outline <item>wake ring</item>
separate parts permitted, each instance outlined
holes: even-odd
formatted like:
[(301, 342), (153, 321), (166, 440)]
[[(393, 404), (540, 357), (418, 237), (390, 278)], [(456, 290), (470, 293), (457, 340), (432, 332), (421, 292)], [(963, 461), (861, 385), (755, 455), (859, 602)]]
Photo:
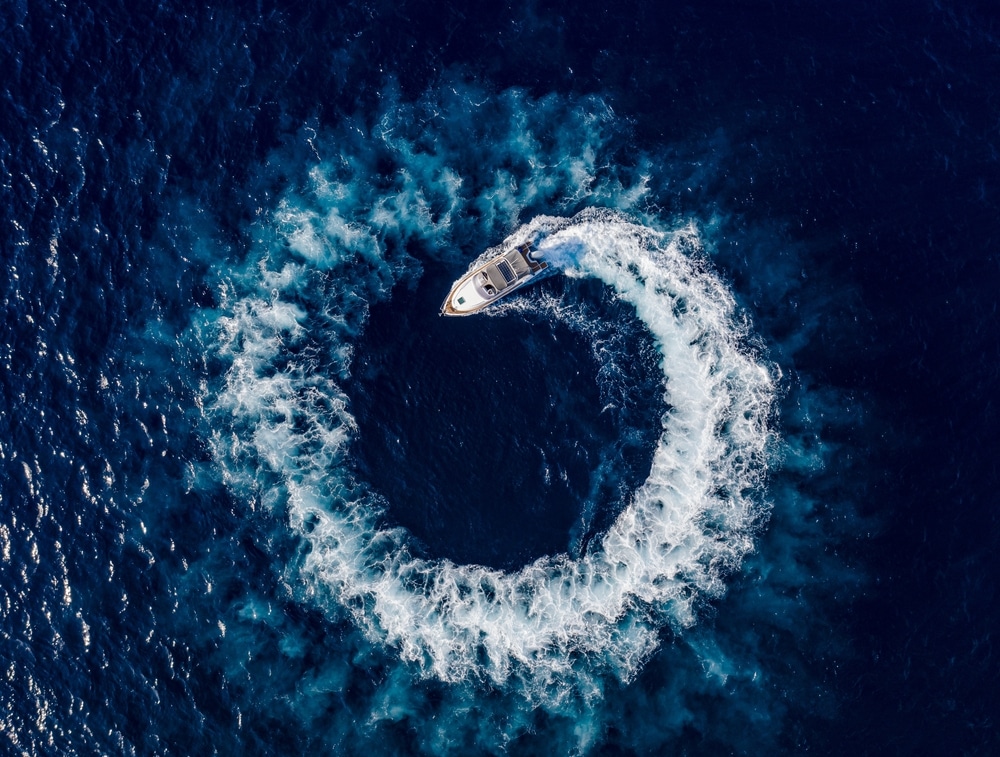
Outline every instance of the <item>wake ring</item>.
[(352, 331), (350, 313), (328, 312), (335, 368), (320, 375), (288, 356), (307, 336), (301, 271), (336, 271), (342, 286), (334, 305), (351, 309), (385, 288), (385, 271), (377, 264), (364, 269), (314, 246), (292, 244), (287, 258), (256, 267), (258, 294), (234, 303), (224, 323), (223, 351), (233, 362), (214, 408), (236, 421), (232, 436), (215, 442), (231, 485), (253, 487), (267, 501), (287, 508), (290, 526), (311, 546), (302, 569), (316, 597), (329, 597), (373, 640), (397, 649), (403, 660), (444, 681), (484, 680), (500, 686), (516, 679), (531, 699), (597, 694), (602, 674), (630, 681), (655, 649), (664, 623), (681, 630), (695, 622), (697, 602), (723, 592), (725, 576), (747, 555), (764, 509), (759, 495), (765, 473), (774, 379), (746, 347), (746, 323), (737, 316), (733, 295), (700, 257), (698, 231), (692, 225), (669, 233), (646, 228), (610, 211), (588, 210), (570, 219), (540, 216), (516, 231), (505, 245), (534, 241), (542, 257), (571, 277), (597, 277), (634, 308), (657, 344), (664, 374), (662, 427), (649, 475), (608, 530), (578, 560), (556, 554), (511, 572), (416, 556), (405, 531), (380, 529), (378, 506), (365, 485), (354, 483), (346, 465), (355, 423), (338, 380), (350, 370)]

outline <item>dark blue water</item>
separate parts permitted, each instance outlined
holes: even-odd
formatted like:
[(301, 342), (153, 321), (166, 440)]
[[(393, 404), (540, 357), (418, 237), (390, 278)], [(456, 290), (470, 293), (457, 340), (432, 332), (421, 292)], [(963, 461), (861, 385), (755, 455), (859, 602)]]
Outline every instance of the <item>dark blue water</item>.
[[(1000, 19), (988, 4), (931, 3), (654, 5), (354, 5), (12, 4), (0, 9), (0, 167), (4, 315), (0, 343), (0, 670), (0, 752), (15, 754), (526, 754), (995, 753), (998, 469), (994, 450), (1000, 358), (998, 229)], [(465, 320), (436, 314), (448, 287), (486, 248), (529, 234), (561, 273), (514, 297), (501, 311)]]
[(390, 301), (373, 309), (358, 347), (347, 388), (360, 429), (356, 449), (359, 471), (390, 503), (385, 515), (417, 536), (432, 553), (463, 563), (472, 562), (514, 569), (547, 553), (578, 552), (617, 516), (633, 490), (648, 476), (662, 411), (657, 409), (662, 389), (652, 345), (632, 312), (593, 286), (574, 287), (563, 280), (548, 280), (543, 287), (562, 299), (588, 302), (587, 323), (603, 332), (598, 338), (609, 343), (614, 333), (627, 332), (630, 366), (601, 365), (587, 337), (568, 325), (537, 317), (514, 317), (447, 319), (438, 316), (439, 305), (453, 281), (427, 272), (417, 290), (395, 292)]

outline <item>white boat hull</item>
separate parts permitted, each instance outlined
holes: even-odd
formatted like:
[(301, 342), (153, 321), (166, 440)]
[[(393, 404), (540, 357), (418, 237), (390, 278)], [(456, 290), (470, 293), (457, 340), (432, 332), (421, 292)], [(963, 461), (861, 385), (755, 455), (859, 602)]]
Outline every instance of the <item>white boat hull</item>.
[(529, 246), (526, 244), (501, 254), (472, 270), (456, 281), (441, 307), (441, 315), (464, 316), (474, 314), (504, 297), (539, 279), (549, 266), (534, 258)]

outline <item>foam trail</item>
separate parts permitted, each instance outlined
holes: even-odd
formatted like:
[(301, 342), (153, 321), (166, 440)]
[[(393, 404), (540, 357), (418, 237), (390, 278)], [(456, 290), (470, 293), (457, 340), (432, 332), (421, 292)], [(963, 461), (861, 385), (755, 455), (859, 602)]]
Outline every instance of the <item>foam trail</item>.
[[(287, 507), (290, 524), (310, 545), (303, 569), (315, 600), (340, 606), (372, 640), (397, 648), (400, 656), (425, 674), (450, 682), (478, 680), (504, 686), (514, 680), (527, 699), (557, 704), (569, 697), (600, 697), (604, 675), (630, 681), (657, 646), (660, 629), (666, 624), (680, 631), (695, 621), (698, 601), (721, 594), (725, 578), (752, 548), (752, 536), (763, 515), (758, 491), (765, 473), (773, 379), (745, 348), (745, 325), (736, 317), (733, 297), (700, 256), (698, 231), (692, 226), (666, 232), (646, 228), (610, 211), (588, 210), (572, 218), (540, 217), (516, 230), (503, 246), (531, 240), (571, 277), (597, 277), (634, 308), (655, 339), (664, 376), (662, 430), (649, 476), (607, 532), (577, 558), (548, 555), (514, 573), (417, 556), (405, 531), (378, 528), (379, 504), (363, 482), (354, 481), (346, 466), (355, 424), (337, 380), (350, 369), (350, 311), (384, 290), (386, 267), (375, 250), (370, 263), (342, 280), (325, 317), (338, 336), (324, 371), (308, 370), (281, 357), (306, 334), (306, 313), (294, 304), (311, 267), (319, 273), (346, 270), (347, 257), (332, 255), (309, 233), (291, 234), (300, 262), (263, 273), (261, 289), (271, 294), (235, 303), (224, 334), (233, 364), (217, 407), (236, 418), (237, 435), (215, 440), (232, 484), (262, 492), (263, 501)], [(263, 470), (245, 463), (251, 458), (264, 462)], [(377, 248), (354, 239), (354, 248)]]

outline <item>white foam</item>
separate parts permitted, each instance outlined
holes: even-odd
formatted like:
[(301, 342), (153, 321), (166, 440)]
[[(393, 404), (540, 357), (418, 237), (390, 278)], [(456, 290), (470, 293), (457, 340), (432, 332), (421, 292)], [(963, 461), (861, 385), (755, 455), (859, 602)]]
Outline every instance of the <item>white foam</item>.
[[(349, 615), (373, 642), (389, 646), (421, 673), (448, 681), (509, 683), (531, 700), (557, 704), (569, 697), (597, 697), (608, 674), (630, 681), (655, 649), (665, 624), (680, 632), (696, 621), (698, 603), (723, 592), (725, 578), (749, 552), (763, 512), (758, 490), (765, 470), (774, 379), (747, 349), (746, 322), (739, 317), (731, 294), (705, 261), (695, 225), (663, 231), (611, 211), (589, 210), (569, 218), (544, 216), (513, 228), (529, 207), (572, 208), (591, 202), (634, 212), (648, 195), (648, 166), (641, 157), (632, 170), (615, 166), (606, 148), (617, 121), (599, 98), (530, 100), (517, 90), (490, 97), (458, 86), (441, 88), (415, 107), (391, 102), (375, 126), (344, 128), (329, 144), (313, 133), (308, 150), (338, 156), (310, 170), (304, 186), (288, 192), (268, 220), (255, 228), (258, 243), (244, 268), (221, 272), (219, 316), (202, 326), (202, 340), (217, 339), (217, 356), (228, 366), (222, 387), (206, 383), (204, 400), (216, 459), (228, 484), (253, 504), (273, 509), (306, 544), (302, 564), (291, 566), (290, 583), (331, 613)], [(386, 297), (405, 272), (411, 280), (420, 267), (404, 251), (415, 240), (429, 256), (452, 261), (513, 229), (503, 246), (532, 241), (566, 276), (598, 278), (633, 308), (654, 338), (663, 369), (662, 425), (649, 476), (614, 522), (577, 560), (564, 555), (547, 556), (514, 573), (417, 557), (404, 530), (379, 530), (382, 503), (352, 471), (350, 453), (356, 426), (340, 384), (351, 368), (352, 347), (371, 302)], [(537, 289), (497, 306), (508, 313), (524, 308), (586, 328), (581, 311)], [(531, 122), (547, 130), (545, 140), (530, 133)]]
[[(531, 239), (572, 277), (597, 277), (633, 307), (651, 333), (662, 358), (664, 381), (662, 429), (649, 476), (610, 528), (580, 559), (549, 555), (514, 573), (414, 556), (406, 531), (377, 529), (379, 503), (346, 468), (355, 423), (337, 380), (350, 369), (350, 331), (345, 331), (322, 365), (287, 359), (287, 352), (304, 341), (306, 313), (295, 301), (314, 272), (335, 272), (339, 288), (327, 314), (333, 322), (385, 290), (386, 269), (374, 231), (345, 223), (340, 215), (321, 218), (286, 204), (281, 207), (294, 262), (261, 263), (257, 295), (230, 303), (220, 331), (231, 368), (214, 408), (232, 419), (230, 433), (216, 435), (216, 450), (231, 483), (255, 493), (263, 503), (286, 509), (289, 523), (310, 545), (302, 570), (315, 600), (342, 608), (372, 640), (397, 648), (403, 660), (444, 681), (487, 680), (500, 685), (516, 680), (527, 697), (537, 700), (599, 695), (604, 674), (630, 681), (656, 647), (664, 624), (679, 631), (696, 621), (698, 602), (721, 594), (725, 578), (752, 548), (752, 535), (762, 516), (758, 489), (765, 471), (773, 385), (771, 374), (745, 348), (745, 324), (736, 314), (732, 296), (701, 255), (698, 230), (693, 226), (657, 232), (610, 211), (588, 210), (572, 218), (540, 217), (517, 229), (505, 245)], [(359, 258), (375, 265), (358, 267)]]

